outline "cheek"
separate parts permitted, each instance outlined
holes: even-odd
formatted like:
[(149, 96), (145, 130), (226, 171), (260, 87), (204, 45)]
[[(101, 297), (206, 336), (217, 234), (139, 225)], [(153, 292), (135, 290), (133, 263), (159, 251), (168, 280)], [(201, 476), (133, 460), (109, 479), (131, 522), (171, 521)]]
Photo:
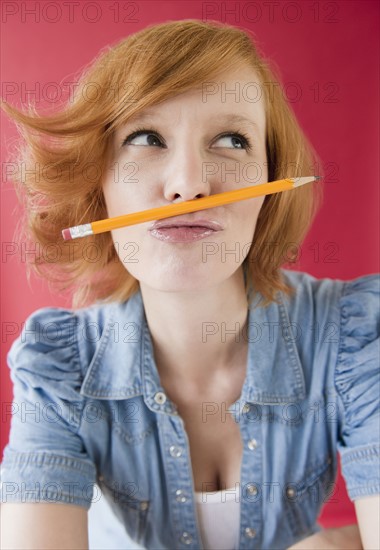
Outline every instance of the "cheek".
[(113, 178), (109, 172), (103, 183), (102, 188), (104, 199), (109, 217), (111, 217), (114, 215), (115, 199), (115, 189), (116, 185)]
[(239, 219), (241, 219), (241, 225), (250, 229), (255, 226), (261, 209), (265, 199), (265, 196), (261, 197), (258, 197), (254, 199), (246, 201), (242, 201), (240, 204)]
[(104, 182), (102, 189), (105, 203), (109, 217), (113, 217), (134, 212), (135, 210), (134, 201), (135, 195), (127, 192), (126, 185), (119, 181), (115, 181), (114, 174), (110, 174)]

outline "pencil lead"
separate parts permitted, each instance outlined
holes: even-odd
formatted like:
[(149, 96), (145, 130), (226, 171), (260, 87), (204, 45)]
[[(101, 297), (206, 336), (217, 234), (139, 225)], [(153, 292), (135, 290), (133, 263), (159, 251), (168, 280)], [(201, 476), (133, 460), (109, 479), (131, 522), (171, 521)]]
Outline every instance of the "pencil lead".
[(315, 180), (318, 180), (322, 179), (322, 176), (318, 176), (314, 175)]

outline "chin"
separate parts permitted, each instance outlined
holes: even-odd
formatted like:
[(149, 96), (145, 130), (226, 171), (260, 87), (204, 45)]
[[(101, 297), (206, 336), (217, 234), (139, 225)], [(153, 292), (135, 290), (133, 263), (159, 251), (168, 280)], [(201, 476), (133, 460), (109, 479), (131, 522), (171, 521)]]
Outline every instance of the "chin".
[(164, 292), (174, 292), (197, 291), (205, 290), (214, 286), (220, 282), (223, 278), (220, 273), (202, 268), (202, 270), (193, 269), (181, 270), (175, 269), (171, 270), (160, 270), (160, 272), (155, 274), (155, 270), (152, 270), (147, 278), (146, 272), (139, 277), (134, 273), (134, 277), (138, 278), (140, 283), (156, 290)]

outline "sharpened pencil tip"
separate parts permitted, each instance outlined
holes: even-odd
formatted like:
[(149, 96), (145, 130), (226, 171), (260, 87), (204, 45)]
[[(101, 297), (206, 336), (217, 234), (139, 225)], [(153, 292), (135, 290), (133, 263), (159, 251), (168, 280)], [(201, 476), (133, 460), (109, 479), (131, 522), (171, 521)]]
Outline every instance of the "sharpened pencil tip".
[(314, 175), (315, 180), (319, 180), (322, 179), (322, 176), (320, 176)]

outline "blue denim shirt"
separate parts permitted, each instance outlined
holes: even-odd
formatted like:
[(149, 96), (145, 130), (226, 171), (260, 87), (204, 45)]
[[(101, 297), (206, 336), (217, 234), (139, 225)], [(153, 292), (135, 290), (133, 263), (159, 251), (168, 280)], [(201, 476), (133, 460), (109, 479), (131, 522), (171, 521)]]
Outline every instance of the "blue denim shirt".
[[(202, 548), (193, 494), (194, 490), (188, 440), (183, 421), (161, 385), (154, 359), (152, 343), (140, 290), (124, 303), (99, 303), (77, 310), (42, 307), (28, 318), (20, 336), (14, 341), (8, 356), (14, 388), (10, 440), (5, 449), (2, 467), (2, 502), (41, 501), (70, 503), (89, 508), (97, 482), (132, 539), (148, 549)], [(266, 308), (250, 305), (247, 337), (249, 344), (247, 371), (240, 397), (229, 409), (239, 426), (244, 446), (240, 482), (237, 492), (241, 508), (239, 548), (283, 549), (320, 529), (316, 522), (322, 505), (331, 497), (339, 502), (334, 485), (339, 450), (343, 474), (351, 500), (379, 493), (379, 274), (369, 275), (349, 281), (316, 278), (306, 273), (282, 269), (282, 273), (297, 291), (291, 299), (279, 292), (280, 304), (273, 303)]]

